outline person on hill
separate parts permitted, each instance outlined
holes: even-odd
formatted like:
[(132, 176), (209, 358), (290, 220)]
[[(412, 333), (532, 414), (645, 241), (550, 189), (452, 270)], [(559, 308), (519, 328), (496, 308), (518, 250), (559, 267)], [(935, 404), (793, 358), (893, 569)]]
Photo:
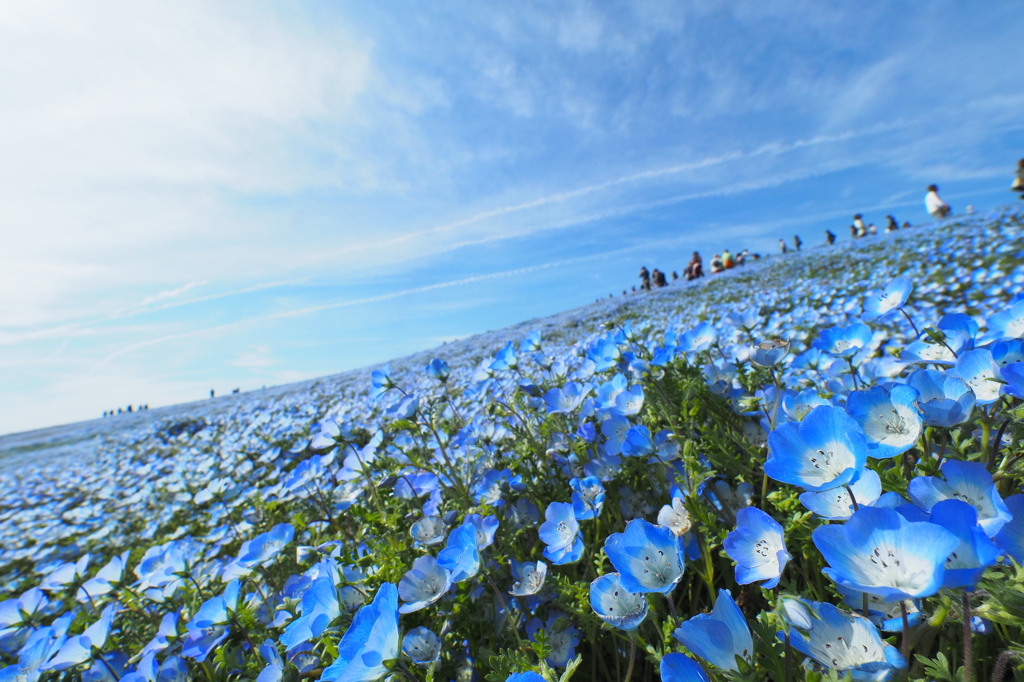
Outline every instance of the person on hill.
[(892, 232), (898, 230), (899, 228), (898, 224), (896, 220), (891, 214), (887, 216), (888, 223), (886, 227), (886, 232)]
[(667, 285), (666, 279), (664, 273), (659, 270), (660, 269), (655, 269), (652, 273), (652, 282), (653, 286), (658, 288), (663, 287)]
[(650, 290), (651, 286), (650, 279), (650, 274), (646, 267), (642, 266), (638, 276), (641, 280), (641, 289), (646, 290)]
[(826, 234), (826, 240), (828, 245), (833, 245), (836, 239), (836, 235), (829, 230), (827, 228), (825, 232)]
[(868, 234), (873, 236), (878, 234), (877, 233), (877, 228), (874, 223), (869, 223), (868, 227), (867, 228)]
[(737, 266), (745, 265), (749, 252), (747, 249), (744, 249), (736, 255), (736, 262)]
[(722, 259), (720, 255), (716, 253), (713, 256), (710, 263), (712, 273), (717, 274), (724, 271), (724, 265)]
[(783, 254), (787, 253), (788, 249), (785, 241), (781, 238), (779, 240), (780, 251)]
[(800, 252), (802, 245), (802, 241), (799, 236), (800, 235), (794, 235), (794, 245), (796, 250)]
[(857, 229), (855, 225), (851, 223), (850, 227), (851, 239), (856, 239), (859, 237)]
[(867, 231), (866, 227), (864, 223), (862, 214), (857, 213), (853, 217), (853, 225), (856, 231), (858, 238), (863, 237), (867, 235)]
[(950, 215), (951, 211), (951, 207), (938, 196), (938, 186), (933, 184), (928, 186), (925, 201), (927, 211), (936, 219), (943, 219)]
[(678, 280), (679, 278), (677, 271), (673, 270), (671, 276), (673, 281)]
[(1021, 200), (1024, 200), (1024, 159), (1020, 159), (1018, 164), (1013, 182), (1011, 186), (1011, 191), (1019, 193)]
[(699, 252), (695, 251), (690, 262), (687, 266), (685, 271), (686, 279), (689, 281), (704, 276), (702, 264), (702, 259)]
[(736, 264), (735, 259), (732, 253), (728, 249), (724, 249), (722, 256), (723, 265), (725, 269), (730, 269), (734, 268)]

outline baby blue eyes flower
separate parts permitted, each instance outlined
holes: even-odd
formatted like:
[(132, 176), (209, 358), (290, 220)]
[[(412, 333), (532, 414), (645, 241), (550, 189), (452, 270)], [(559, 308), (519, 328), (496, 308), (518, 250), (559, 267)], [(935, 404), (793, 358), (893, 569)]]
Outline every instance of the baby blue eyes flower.
[(989, 337), (995, 339), (1018, 338), (1024, 337), (1024, 299), (1015, 303), (1007, 309), (1001, 311), (991, 316), (987, 321)]
[(991, 475), (982, 463), (948, 460), (941, 466), (945, 480), (926, 476), (919, 476), (912, 479), (908, 487), (908, 495), (913, 503), (925, 511), (930, 512), (937, 503), (947, 499), (958, 499), (971, 505), (976, 509), (979, 524), (989, 537), (995, 536), (1012, 515), (1000, 496)]
[(422, 667), (426, 667), (440, 657), (442, 641), (433, 631), (421, 626), (413, 629), (406, 633), (402, 643), (402, 652), (416, 664)]
[(862, 506), (844, 525), (830, 525), (817, 528), (812, 535), (813, 541), (830, 567), (822, 571), (837, 584), (879, 596), (888, 601), (929, 596), (938, 591), (942, 584), (946, 559), (959, 543), (954, 535), (940, 526), (925, 522), (910, 522), (894, 510)]
[(551, 502), (545, 512), (546, 521), (539, 527), (539, 537), (547, 546), (544, 551), (544, 557), (556, 565), (573, 563), (581, 558), (584, 547), (579, 525), (572, 504), (556, 502)]
[(567, 414), (579, 408), (590, 391), (590, 387), (585, 387), (575, 382), (569, 382), (564, 387), (550, 389), (543, 395), (549, 415), (558, 413)]
[(621, 444), (621, 454), (626, 456), (637, 457), (647, 456), (653, 453), (655, 445), (653, 438), (647, 426), (643, 425), (634, 425), (628, 429)]
[(439, 553), (437, 559), (438, 565), (451, 573), (451, 582), (458, 583), (475, 576), (479, 572), (480, 560), (476, 529), (473, 524), (467, 522), (452, 531), (448, 538), (446, 548)]
[(628, 523), (624, 532), (609, 535), (605, 543), (606, 554), (618, 573), (623, 586), (629, 591), (647, 593), (652, 592), (669, 593), (681, 578), (684, 570), (683, 545), (669, 529), (654, 525), (642, 519), (634, 519)]
[(372, 603), (360, 608), (338, 646), (338, 658), (322, 672), (321, 679), (333, 682), (374, 682), (389, 672), (385, 664), (399, 657), (399, 635), (398, 628), (397, 589), (393, 583), (384, 583), (379, 588)]
[(913, 289), (912, 283), (907, 278), (898, 278), (891, 281), (883, 290), (872, 292), (865, 297), (864, 304), (864, 312), (861, 319), (869, 321), (882, 317), (904, 305)]
[(906, 384), (919, 392), (918, 405), (926, 424), (948, 428), (964, 422), (971, 416), (975, 403), (974, 391), (960, 378), (951, 374), (934, 370), (917, 370), (908, 376)]
[(39, 667), (39, 671), (61, 671), (90, 661), (93, 657), (93, 648), (101, 649), (106, 642), (115, 616), (119, 607), (111, 603), (104, 609), (99, 618), (80, 635), (69, 637), (53, 658)]
[(512, 558), (511, 563), (512, 572), (515, 579), (510, 595), (518, 596), (530, 596), (538, 593), (544, 585), (548, 569), (546, 564), (542, 561), (520, 563)]
[(604, 452), (608, 455), (617, 455), (622, 452), (623, 444), (630, 429), (630, 424), (628, 420), (621, 416), (613, 414), (604, 420), (601, 426), (601, 431), (606, 439), (604, 446)]
[(505, 682), (547, 682), (544, 677), (533, 671), (528, 671), (526, 672), (512, 673), (507, 677)]
[(427, 546), (438, 544), (444, 540), (446, 531), (446, 527), (442, 518), (436, 515), (426, 516), (412, 524), (410, 531), (412, 538), (416, 541)]
[(922, 420), (915, 406), (919, 394), (914, 388), (904, 385), (894, 385), (891, 390), (878, 386), (866, 390), (849, 393), (846, 410), (860, 426), (867, 441), (869, 456), (876, 458), (888, 458), (901, 454), (914, 446), (922, 432)]
[(665, 655), (660, 664), (660, 673), (662, 682), (710, 682), (709, 678), (702, 667), (684, 654), (674, 652)]
[(785, 546), (782, 526), (763, 511), (754, 507), (747, 507), (736, 512), (737, 526), (726, 538), (723, 544), (726, 554), (737, 563), (735, 571), (737, 583), (742, 584), (763, 581), (762, 587), (772, 589), (778, 584), (786, 563), (792, 558)]
[(834, 356), (846, 359), (852, 358), (856, 354), (870, 342), (872, 338), (871, 328), (862, 323), (855, 323), (846, 327), (834, 327), (823, 329), (813, 343), (812, 346)]
[(728, 313), (725, 317), (726, 321), (739, 329), (749, 332), (755, 328), (760, 322), (760, 316), (756, 307), (750, 307), (741, 311)]
[(885, 679), (883, 673), (905, 668), (907, 663), (897, 649), (882, 640), (876, 627), (870, 620), (858, 615), (846, 613), (828, 603), (811, 604), (816, 617), (811, 628), (805, 633), (795, 630), (790, 634), (792, 646), (825, 667), (834, 670), (841, 676), (850, 671), (854, 680), (866, 680)]
[(733, 599), (729, 590), (720, 589), (712, 613), (708, 614), (699, 614), (681, 624), (674, 632), (674, 636), (696, 655), (722, 670), (738, 672), (737, 657), (750, 663), (753, 653), (753, 642), (749, 627), (742, 613)]
[(392, 388), (396, 387), (396, 384), (391, 380), (390, 376), (391, 370), (390, 365), (385, 365), (383, 368), (375, 370), (371, 373), (371, 386), (372, 384), (371, 394), (372, 398), (376, 399)]
[(398, 595), (404, 603), (399, 609), (399, 613), (411, 613), (422, 609), (437, 601), (448, 591), (452, 582), (449, 570), (439, 565), (437, 560), (433, 556), (425, 555), (416, 559), (413, 563), (412, 569), (405, 573), (398, 585)]
[(321, 577), (313, 581), (303, 594), (301, 599), (302, 615), (291, 622), (280, 637), (280, 642), (291, 651), (303, 643), (320, 636), (328, 629), (333, 621), (341, 615), (341, 608), (333, 578)]
[(790, 342), (778, 339), (770, 339), (758, 343), (750, 348), (750, 360), (757, 365), (763, 367), (772, 367), (782, 360), (789, 350)]
[(605, 489), (599, 478), (591, 476), (582, 479), (574, 478), (570, 481), (570, 485), (574, 491), (572, 495), (572, 503), (575, 515), (578, 520), (587, 520), (599, 517), (603, 508), (605, 497)]
[(997, 369), (990, 350), (983, 348), (963, 353), (957, 359), (954, 367), (949, 373), (962, 379), (973, 391), (978, 405), (988, 405), (999, 399), (1002, 384), (997, 381)]
[(511, 340), (503, 349), (496, 354), (494, 361), (490, 363), (489, 368), (495, 371), (502, 371), (513, 370), (517, 368), (518, 362), (515, 350)]
[(670, 529), (678, 538), (690, 530), (692, 523), (685, 505), (684, 500), (680, 497), (673, 497), (671, 503), (662, 507), (659, 511), (657, 519), (658, 525)]
[[(843, 486), (819, 492), (806, 492), (801, 494), (799, 498), (801, 503), (820, 518), (828, 520), (844, 520), (848, 518), (854, 513), (853, 500), (857, 501), (858, 507), (874, 505), (882, 493), (881, 481), (876, 471), (865, 469), (859, 479), (849, 486), (849, 490)], [(851, 500), (851, 491), (854, 496)]]
[(701, 352), (707, 350), (714, 344), (717, 339), (717, 330), (714, 326), (707, 322), (702, 322), (693, 329), (686, 332), (678, 338), (677, 352)]
[(930, 521), (950, 531), (958, 540), (960, 545), (946, 558), (943, 586), (949, 588), (964, 587), (973, 590), (986, 568), (993, 565), (997, 562), (1000, 552), (977, 523), (977, 513), (974, 507), (957, 499), (950, 499), (936, 503), (932, 509)]
[(527, 623), (527, 634), (534, 642), (538, 631), (545, 630), (551, 650), (545, 660), (554, 667), (565, 667), (575, 653), (575, 647), (579, 641), (579, 632), (576, 627), (570, 624), (563, 628), (557, 622), (565, 616), (556, 612), (549, 616), (547, 622), (542, 624), (540, 620), (536, 618)]
[(478, 514), (468, 514), (463, 521), (472, 524), (476, 531), (477, 545), (479, 550), (487, 549), (494, 541), (495, 533), (499, 525), (498, 518), (492, 515), (484, 516)]
[(635, 630), (647, 616), (649, 607), (646, 595), (641, 592), (631, 592), (622, 585), (619, 574), (610, 572), (593, 581), (590, 586), (590, 602), (594, 611), (601, 619), (617, 628), (627, 631)]
[(294, 539), (294, 527), (289, 524), (279, 524), (266, 533), (261, 534), (244, 544), (238, 558), (239, 564), (248, 567), (263, 565), (272, 561)]
[(773, 479), (798, 486), (810, 491), (820, 491), (848, 484), (859, 475), (865, 464), (867, 453), (867, 444), (858, 424), (841, 408), (829, 406), (818, 406), (800, 422), (786, 422), (772, 431), (768, 439), (769, 456), (764, 466), (765, 473)]
[(443, 384), (447, 382), (450, 372), (449, 364), (443, 360), (435, 358), (431, 360), (429, 364), (425, 368), (428, 374), (429, 374)]
[(1005, 500), (1005, 504), (1012, 515), (1012, 519), (1002, 527), (993, 539), (999, 548), (1019, 563), (1024, 563), (1024, 494), (1018, 494), (1009, 497)]

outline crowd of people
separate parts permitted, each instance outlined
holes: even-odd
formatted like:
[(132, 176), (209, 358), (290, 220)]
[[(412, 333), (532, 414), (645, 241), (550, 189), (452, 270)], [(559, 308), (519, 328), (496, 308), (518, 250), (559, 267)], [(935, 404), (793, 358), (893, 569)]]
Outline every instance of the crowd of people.
[(103, 411), (103, 418), (110, 417), (117, 415), (126, 414), (136, 412), (141, 412), (149, 409), (148, 404), (140, 404), (133, 409), (133, 406), (129, 404), (127, 407), (123, 408), (119, 407), (114, 410)]

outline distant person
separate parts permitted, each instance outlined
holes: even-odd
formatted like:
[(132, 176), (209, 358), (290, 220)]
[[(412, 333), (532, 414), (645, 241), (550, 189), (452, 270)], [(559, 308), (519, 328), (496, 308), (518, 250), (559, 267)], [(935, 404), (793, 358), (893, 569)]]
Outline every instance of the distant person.
[(215, 396), (215, 392), (214, 389), (211, 389), (210, 392), (210, 397), (212, 400)]
[(798, 235), (794, 235), (794, 245), (796, 250), (800, 252), (802, 245), (802, 241)]
[(686, 278), (688, 281), (696, 279), (704, 276), (702, 263), (702, 259), (699, 252), (695, 251), (685, 271)]
[(833, 245), (836, 239), (836, 235), (830, 231), (831, 230), (826, 229), (826, 240), (828, 245)]
[(1021, 200), (1024, 200), (1024, 159), (1019, 160), (1014, 179), (1011, 185), (1011, 191), (1019, 193)]
[(951, 207), (938, 196), (938, 186), (933, 184), (928, 186), (925, 201), (926, 208), (929, 214), (936, 219), (943, 219), (950, 215), (951, 211)]
[(783, 254), (787, 253), (787, 246), (785, 241), (781, 238), (779, 240), (780, 251)]
[(664, 273), (659, 270), (660, 269), (655, 269), (652, 274), (652, 283), (654, 287), (660, 288), (666, 286), (667, 282)]
[(713, 256), (710, 263), (711, 270), (713, 274), (717, 274), (724, 271), (724, 265), (722, 259), (720, 255), (716, 253)]
[(862, 218), (863, 218), (862, 214), (857, 213), (853, 217), (853, 225), (856, 231), (858, 238), (866, 236), (867, 230)]
[(857, 239), (859, 236), (857, 228), (854, 224), (850, 224), (851, 239)]
[(744, 249), (739, 253), (737, 255), (736, 260), (736, 264), (739, 266), (745, 265), (747, 259), (750, 252), (746, 249)]
[(886, 227), (886, 233), (895, 231), (899, 229), (896, 219), (892, 215), (888, 215), (887, 218), (888, 223)]
[(911, 223), (909, 221), (905, 221), (902, 226), (902, 229), (907, 229), (912, 227)]
[(679, 275), (678, 274), (674, 269), (672, 272), (672, 280), (674, 281), (679, 279)]
[(646, 290), (650, 290), (651, 286), (650, 279), (650, 274), (646, 267), (642, 266), (638, 276), (641, 280), (641, 289)]
[(868, 234), (873, 236), (878, 234), (877, 233), (877, 227), (873, 224), (875, 223), (869, 223), (868, 227), (867, 228)]
[(128, 405), (126, 410), (128, 414), (133, 412), (133, 409), (131, 405)]
[(725, 269), (730, 269), (734, 268), (736, 264), (735, 259), (732, 253), (728, 249), (724, 249), (722, 256), (723, 265)]

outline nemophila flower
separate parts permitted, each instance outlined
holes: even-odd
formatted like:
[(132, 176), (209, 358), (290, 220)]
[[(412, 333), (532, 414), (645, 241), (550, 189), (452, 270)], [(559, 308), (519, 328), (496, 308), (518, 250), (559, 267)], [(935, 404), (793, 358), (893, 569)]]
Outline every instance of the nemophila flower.
[(532, 562), (519, 562), (512, 558), (511, 568), (515, 581), (509, 594), (522, 597), (537, 594), (542, 588), (545, 582), (548, 569), (546, 564), (542, 561)]
[(405, 573), (398, 585), (398, 593), (401, 600), (406, 603), (399, 608), (399, 613), (411, 613), (422, 609), (437, 601), (447, 592), (452, 583), (450, 571), (439, 565), (438, 561), (432, 556), (426, 555), (418, 558), (413, 562), (412, 569)]
[(815, 618), (812, 626), (806, 633), (796, 630), (791, 633), (791, 645), (824, 667), (835, 671), (841, 676), (849, 672), (854, 680), (862, 681), (884, 679), (884, 673), (905, 668), (907, 663), (896, 648), (883, 641), (875, 625), (868, 619), (862, 616), (845, 612), (828, 603), (811, 603)]
[(515, 348), (510, 340), (502, 350), (497, 353), (494, 360), (490, 363), (489, 368), (495, 371), (505, 371), (517, 369), (518, 361)]
[(1005, 503), (1013, 518), (1003, 526), (993, 538), (999, 548), (1019, 563), (1024, 564), (1024, 494), (1017, 494), (1006, 498)]
[(687, 331), (680, 335), (678, 339), (677, 352), (683, 352), (694, 353), (708, 350), (717, 340), (717, 330), (714, 326), (707, 322), (702, 322), (692, 329)]
[(373, 682), (388, 673), (387, 664), (399, 657), (399, 646), (397, 590), (393, 583), (385, 583), (380, 586), (371, 604), (362, 607), (356, 614), (351, 624), (338, 645), (338, 656), (330, 666), (324, 669), (320, 679), (332, 682)]
[(56, 627), (49, 626), (36, 629), (29, 634), (24, 644), (18, 652), (17, 663), (0, 669), (0, 682), (37, 682), (41, 676), (41, 666), (53, 656), (65, 642), (65, 634), (58, 634)]
[(605, 542), (605, 552), (618, 573), (622, 584), (630, 591), (647, 593), (651, 592), (670, 593), (682, 576), (685, 566), (682, 543), (669, 529), (654, 525), (642, 519), (634, 519), (627, 524), (624, 532), (610, 534)]
[(81, 557), (75, 562), (71, 562), (60, 565), (48, 574), (39, 585), (39, 588), (45, 591), (57, 591), (74, 582), (84, 577), (90, 561), (91, 555), (87, 553)]
[(590, 603), (594, 611), (601, 619), (617, 628), (627, 631), (635, 630), (647, 616), (649, 607), (646, 595), (642, 592), (628, 591), (622, 584), (618, 573), (610, 573), (599, 577), (590, 584)]
[(936, 503), (931, 510), (931, 522), (944, 528), (955, 536), (960, 543), (946, 559), (943, 586), (948, 588), (965, 587), (973, 590), (986, 568), (995, 564), (1001, 553), (977, 523), (977, 512), (973, 506), (957, 499), (949, 499)]
[(963, 379), (950, 373), (933, 370), (918, 370), (907, 376), (907, 385), (918, 391), (918, 406), (924, 418), (924, 422), (929, 425), (949, 428), (970, 419), (976, 400), (974, 392)]
[(294, 538), (294, 527), (290, 524), (278, 524), (268, 531), (259, 535), (243, 544), (238, 557), (240, 563), (245, 566), (265, 565), (273, 560)]
[(970, 386), (974, 393), (978, 405), (985, 405), (995, 402), (1000, 396), (1001, 385), (997, 380), (997, 369), (990, 350), (986, 348), (980, 348), (961, 354), (957, 359), (953, 369), (949, 373), (960, 378)]
[(542, 624), (540, 620), (535, 618), (527, 623), (527, 633), (531, 640), (536, 641), (536, 634), (543, 629), (547, 637), (547, 642), (551, 649), (545, 660), (553, 667), (565, 667), (575, 654), (575, 647), (579, 642), (579, 631), (575, 626), (564, 620), (564, 616), (556, 612), (549, 616), (546, 622)]
[(521, 498), (514, 504), (508, 505), (505, 510), (506, 518), (514, 528), (530, 527), (536, 525), (539, 521), (540, 514), (538, 509), (534, 503), (525, 498)]
[(757, 307), (751, 307), (740, 311), (731, 312), (725, 315), (725, 321), (743, 331), (750, 332), (760, 323), (761, 319)]
[(733, 599), (729, 590), (720, 589), (712, 613), (699, 614), (682, 623), (674, 632), (674, 636), (694, 654), (722, 670), (737, 672), (738, 668), (736, 657), (748, 662), (752, 661), (753, 645), (751, 633), (745, 618)]
[(624, 456), (641, 457), (651, 455), (654, 451), (654, 440), (650, 431), (647, 426), (641, 424), (629, 427), (621, 444), (621, 452)]
[(413, 419), (419, 408), (419, 401), (418, 397), (411, 395), (403, 397), (391, 405), (385, 410), (385, 414), (389, 417), (396, 420), (404, 420)]
[(117, 585), (121, 584), (123, 573), (128, 556), (128, 551), (121, 555), (113, 557), (94, 577), (83, 583), (77, 592), (76, 598), (80, 603), (93, 602), (114, 590)]
[(544, 677), (532, 671), (513, 673), (508, 676), (505, 682), (547, 682)]
[(475, 576), (479, 572), (480, 560), (476, 529), (472, 523), (465, 522), (450, 533), (445, 549), (438, 553), (437, 562), (439, 566), (451, 572), (451, 582), (458, 583)]
[(428, 628), (420, 626), (408, 631), (402, 640), (402, 652), (416, 664), (422, 667), (427, 667), (433, 662), (439, 660), (442, 644), (441, 638)]
[(432, 546), (444, 541), (446, 532), (446, 527), (442, 518), (436, 515), (426, 516), (413, 523), (410, 529), (410, 535), (415, 541), (427, 546)]
[(942, 527), (927, 522), (909, 522), (895, 510), (863, 506), (845, 524), (821, 526), (813, 531), (812, 539), (829, 566), (822, 571), (838, 584), (891, 600), (925, 597), (935, 593), (942, 586), (945, 560), (958, 544), (956, 537)]
[(907, 623), (909, 627), (914, 627), (924, 619), (924, 615), (920, 610), (920, 600), (900, 600), (888, 601), (876, 595), (863, 592), (841, 585), (837, 585), (837, 590), (843, 598), (843, 602), (852, 610), (858, 612), (862, 611), (866, 597), (868, 606), (868, 616), (872, 623), (884, 632), (903, 632), (903, 622), (902, 613), (904, 607), (907, 611)]
[(301, 615), (289, 624), (280, 638), (281, 643), (290, 651), (302, 644), (320, 636), (328, 629), (333, 621), (341, 615), (342, 611), (334, 581), (328, 577), (322, 577), (313, 581), (303, 594), (301, 600)]
[(450, 369), (447, 362), (438, 358), (434, 358), (426, 366), (425, 371), (443, 384), (447, 383), (450, 373)]
[(1002, 389), (1006, 394), (1019, 399), (1024, 399), (1024, 362), (1016, 362), (1005, 366), (1000, 369), (1001, 378), (1007, 383)]
[(601, 433), (605, 436), (606, 440), (603, 447), (605, 455), (617, 455), (621, 453), (623, 445), (631, 426), (629, 422), (625, 417), (615, 414), (611, 414), (601, 423)]
[(37, 614), (45, 609), (50, 603), (45, 594), (40, 588), (31, 588), (24, 592), (16, 599), (10, 599), (0, 603), (0, 643), (18, 634), (20, 630), (36, 620)]
[(779, 363), (788, 352), (790, 343), (780, 339), (770, 339), (760, 342), (751, 347), (749, 358), (755, 364), (762, 367), (771, 367)]
[(548, 414), (562, 413), (567, 414), (579, 408), (590, 391), (590, 387), (574, 382), (570, 382), (559, 388), (553, 388), (544, 393), (544, 400), (547, 405)]
[[(256, 682), (280, 682), (283, 678), (285, 663), (273, 640), (267, 639), (263, 644), (259, 646), (259, 654), (267, 664), (259, 674)], [(146, 678), (151, 682), (155, 679), (155, 676)], [(140, 670), (144, 663), (140, 663)], [(153, 662), (155, 665), (155, 658)]]
[(879, 291), (874, 291), (865, 296), (864, 303), (864, 311), (860, 319), (869, 321), (881, 318), (904, 305), (913, 289), (913, 285), (907, 278), (896, 278)]
[(156, 634), (143, 648), (140, 652), (142, 656), (159, 653), (165, 650), (170, 646), (172, 638), (177, 638), (178, 634), (179, 611), (173, 611), (165, 614), (162, 618)]
[(128, 656), (122, 652), (114, 652), (97, 654), (89, 667), (81, 671), (81, 682), (117, 682), (124, 677), (125, 668), (128, 664)]
[(571, 479), (570, 484), (573, 490), (572, 497), (572, 504), (577, 520), (587, 520), (599, 517), (603, 508), (605, 497), (605, 489), (598, 477), (589, 476), (582, 479), (576, 478)]
[[(801, 503), (809, 510), (822, 519), (831, 520), (844, 520), (848, 518), (854, 513), (853, 500), (856, 500), (858, 507), (874, 505), (882, 493), (881, 481), (877, 473), (870, 469), (865, 469), (857, 481), (850, 485), (848, 491), (846, 485), (818, 492), (803, 492), (799, 498)], [(851, 500), (851, 490), (854, 496)]]
[(1012, 517), (1009, 510), (999, 494), (991, 474), (982, 462), (967, 462), (956, 460), (948, 460), (942, 464), (942, 472), (945, 480), (927, 476), (918, 476), (911, 480), (908, 487), (908, 495), (913, 503), (927, 512), (931, 512), (935, 504), (945, 499), (957, 499), (972, 505), (977, 511), (979, 524), (989, 537), (996, 535), (1002, 527)]
[(832, 355), (848, 360), (871, 342), (872, 334), (870, 327), (862, 323), (855, 323), (845, 327), (832, 327), (821, 330), (819, 336), (813, 341), (812, 346)]
[(617, 345), (613, 340), (606, 338), (602, 338), (593, 344), (586, 354), (588, 359), (593, 363), (593, 372), (602, 372), (615, 367), (620, 357), (620, 352)]
[(569, 503), (551, 502), (545, 512), (546, 521), (539, 527), (539, 538), (547, 545), (544, 551), (544, 557), (557, 566), (576, 562), (582, 555), (584, 546), (579, 524), (574, 512), (573, 505)]
[(922, 431), (922, 420), (915, 405), (919, 395), (917, 389), (904, 385), (893, 385), (891, 389), (878, 386), (865, 390), (849, 393), (846, 410), (860, 426), (867, 442), (869, 456), (876, 458), (888, 458), (901, 454), (914, 446)]
[(495, 533), (499, 525), (499, 521), (497, 517), (492, 515), (485, 516), (475, 513), (466, 515), (464, 522), (472, 524), (476, 531), (477, 543), (478, 549), (483, 550), (490, 546), (494, 541)]
[(700, 664), (681, 653), (672, 652), (667, 654), (662, 658), (659, 669), (662, 682), (710, 682), (709, 678)]
[(536, 352), (541, 350), (541, 338), (539, 330), (533, 330), (524, 337), (520, 343), (519, 351), (522, 353), (529, 353)]
[(241, 583), (237, 580), (232, 580), (225, 588), (223, 593), (204, 602), (187, 625), (188, 633), (182, 644), (182, 655), (202, 663), (230, 633), (229, 624), (236, 610)]
[(80, 635), (69, 637), (53, 657), (39, 667), (39, 671), (62, 671), (85, 663), (93, 659), (93, 651), (103, 648), (109, 635), (113, 620), (119, 608), (116, 604), (111, 604), (105, 608), (98, 619), (93, 623)]
[(735, 570), (737, 584), (745, 584), (762, 581), (762, 587), (772, 590), (778, 583), (785, 566), (791, 556), (786, 550), (782, 526), (763, 511), (754, 507), (749, 507), (736, 512), (737, 526), (724, 540), (723, 547), (727, 555), (737, 562)]
[(859, 475), (865, 464), (867, 453), (867, 444), (858, 424), (840, 407), (820, 406), (813, 410), (800, 422), (786, 422), (769, 433), (768, 443), (769, 455), (764, 467), (765, 473), (773, 479), (798, 486), (810, 491), (821, 491), (850, 483)]
[(408, 471), (399, 475), (395, 483), (394, 490), (395, 496), (402, 499), (414, 499), (429, 494), (440, 487), (440, 481), (437, 475), (429, 472), (421, 471)]
[(373, 371), (371, 374), (371, 397), (376, 399), (392, 388), (396, 388), (396, 384), (390, 378), (391, 370), (390, 365), (385, 365), (384, 367)]
[(658, 525), (670, 529), (678, 538), (689, 531), (692, 525), (688, 512), (685, 506), (683, 498), (679, 497), (673, 497), (670, 504), (663, 506), (659, 511), (657, 519)]
[(1006, 309), (992, 315), (987, 322), (989, 336), (994, 339), (1019, 338), (1024, 337), (1024, 300), (1020, 300), (1010, 306)]

